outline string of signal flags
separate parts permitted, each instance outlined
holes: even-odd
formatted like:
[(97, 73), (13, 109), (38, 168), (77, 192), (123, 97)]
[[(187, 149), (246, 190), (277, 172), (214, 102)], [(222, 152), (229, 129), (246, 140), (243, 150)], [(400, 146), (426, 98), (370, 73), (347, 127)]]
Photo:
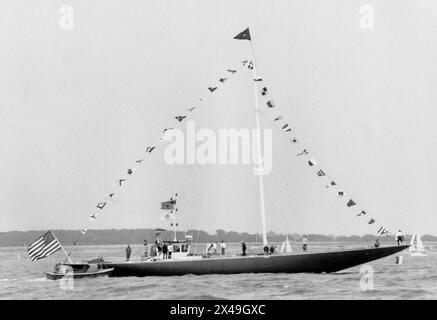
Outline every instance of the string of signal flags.
[[(115, 195), (119, 193), (120, 188), (124, 187), (129, 180), (130, 177), (134, 175), (146, 159), (152, 155), (159, 147), (161, 143), (157, 143), (145, 146), (144, 152), (146, 157), (142, 158), (136, 159), (132, 167), (125, 169), (125, 174), (117, 180), (117, 185), (119, 190), (113, 190), (107, 194), (107, 196), (100, 202), (96, 203), (96, 212), (91, 213), (88, 217), (91, 222), (96, 220), (107, 206), (109, 206), (111, 201)], [(222, 75), (218, 78), (217, 82), (212, 86), (207, 87), (208, 92), (206, 93), (212, 94), (216, 93), (224, 83), (229, 81), (239, 71), (238, 68), (229, 68), (225, 69)], [(174, 122), (175, 120), (178, 125), (188, 119), (190, 115), (207, 101), (207, 97), (203, 96), (198, 99), (192, 106), (188, 107), (182, 112), (173, 116)], [(173, 127), (164, 127), (158, 142), (163, 142), (165, 134), (166, 134), (175, 128)], [(81, 236), (86, 235), (87, 229), (80, 230)], [(74, 242), (74, 244), (78, 244), (80, 239)], [(168, 219), (167, 214), (164, 220)]]
[[(277, 111), (278, 109), (270, 94), (268, 87), (264, 83), (264, 79), (258, 75), (255, 75), (253, 80), (262, 84), (258, 94), (260, 95), (263, 102), (262, 110), (267, 110), (269, 115), (268, 119), (286, 135), (289, 142), (298, 148), (296, 156), (306, 161), (307, 167), (314, 171), (314, 176), (320, 179), (324, 179), (325, 185), (325, 189), (336, 189), (336, 194), (339, 199), (346, 199), (345, 205), (354, 212), (355, 217), (365, 219), (368, 225), (372, 225), (376, 223), (375, 217), (370, 213), (364, 209), (343, 190), (339, 188), (335, 179), (330, 178), (325, 169), (321, 168), (316, 160), (312, 156), (309, 148), (304, 146), (294, 133), (294, 131), (282, 114)], [(249, 27), (233, 38), (239, 40), (246, 40), (251, 41), (251, 37)], [(377, 231), (377, 235), (381, 236), (385, 236), (393, 234), (385, 226), (381, 225)], [(241, 64), (251, 70), (254, 68), (255, 61), (243, 60)]]
[[(330, 189), (337, 188), (336, 196), (341, 199), (346, 199), (345, 205), (355, 212), (356, 217), (365, 217), (368, 225), (372, 225), (377, 222), (372, 214), (365, 210), (342, 189), (339, 189), (336, 181), (328, 176), (325, 170), (320, 167), (317, 162), (311, 155), (310, 149), (303, 146), (300, 140), (294, 135), (294, 131), (283, 115), (277, 112), (278, 109), (276, 104), (271, 97), (270, 92), (263, 78), (256, 75), (252, 80), (262, 85), (259, 94), (263, 100), (264, 108), (261, 110), (267, 110), (269, 114), (269, 120), (285, 134), (286, 134), (291, 144), (299, 148), (296, 156), (303, 159), (307, 162), (307, 167), (314, 170), (315, 177), (326, 180), (325, 189)], [(117, 179), (117, 185), (119, 190), (109, 192), (105, 198), (96, 204), (96, 212), (89, 214), (89, 220), (93, 223), (97, 218), (110, 203), (113, 198), (125, 184), (129, 179), (143, 164), (147, 157), (151, 156), (159, 147), (159, 143), (154, 144), (148, 145), (144, 148), (145, 157), (138, 158), (131, 167), (125, 169), (125, 174)], [(238, 68), (227, 68), (219, 78), (216, 83), (207, 87), (208, 93), (211, 95), (215, 93), (241, 69)], [(182, 112), (173, 116), (174, 121), (178, 124), (183, 122), (198, 108), (208, 100), (204, 97), (200, 97), (196, 103), (188, 107)], [(249, 27), (235, 36), (234, 39), (251, 41), (251, 37)], [(251, 59), (241, 60), (241, 66), (247, 70), (253, 70), (255, 66), (255, 61)], [(378, 229), (377, 234), (382, 236), (391, 234), (386, 227), (382, 226)], [(165, 134), (175, 128), (173, 127), (163, 128), (159, 142), (163, 142)], [(81, 236), (86, 235), (87, 229), (83, 229), (79, 231)], [(72, 244), (74, 245), (79, 243), (80, 239)]]

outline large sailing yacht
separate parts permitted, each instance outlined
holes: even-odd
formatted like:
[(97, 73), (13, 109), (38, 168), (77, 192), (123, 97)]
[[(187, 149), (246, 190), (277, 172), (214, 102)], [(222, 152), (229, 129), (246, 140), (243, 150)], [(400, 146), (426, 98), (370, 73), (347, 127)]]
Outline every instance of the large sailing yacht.
[[(190, 254), (189, 249), (192, 239), (177, 240), (176, 238), (170, 243), (178, 252), (173, 251), (173, 257), (166, 259), (144, 259), (144, 261), (112, 262), (101, 262), (100, 267), (104, 269), (113, 269), (110, 277), (137, 276), (169, 276), (189, 274), (226, 274), (249, 273), (326, 273), (342, 270), (392, 255), (409, 247), (405, 245), (381, 247), (374, 247), (365, 249), (347, 250), (317, 253), (294, 253), (289, 250), (280, 250), (285, 252), (273, 254), (265, 254), (261, 252), (255, 255), (215, 256)], [(260, 107), (258, 93), (259, 93), (258, 84), (261, 80), (257, 73), (255, 57), (251, 41), (252, 60), (248, 63), (253, 73), (255, 100), (254, 116), (256, 127), (260, 131)], [(260, 215), (262, 230), (263, 247), (269, 246), (266, 231), (266, 220), (264, 194), (264, 183), (262, 174), (258, 174)], [(248, 28), (233, 38), (241, 40), (252, 40)], [(258, 163), (262, 163), (260, 134), (257, 137)], [(74, 269), (79, 269), (83, 264), (68, 263)], [(352, 199), (347, 202), (348, 208), (357, 204)], [(286, 124), (281, 128), (286, 132), (291, 131)], [(273, 108), (272, 102), (268, 100), (267, 104), (269, 108)], [(325, 175), (320, 169), (318, 176)], [(339, 196), (343, 196), (343, 191), (338, 191)], [(358, 215), (366, 215), (365, 210)], [(209, 87), (212, 93), (216, 88)], [(308, 161), (309, 165), (313, 167), (313, 162)], [(368, 224), (375, 222), (373, 217)], [(333, 180), (329, 186), (336, 185)], [(182, 121), (184, 117), (177, 120)], [(227, 70), (231, 72), (237, 71)]]

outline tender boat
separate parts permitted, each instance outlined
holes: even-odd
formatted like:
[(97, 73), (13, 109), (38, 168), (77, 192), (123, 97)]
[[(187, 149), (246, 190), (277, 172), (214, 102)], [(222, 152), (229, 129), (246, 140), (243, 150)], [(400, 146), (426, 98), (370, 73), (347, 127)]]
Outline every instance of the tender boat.
[(57, 280), (61, 279), (65, 277), (71, 277), (75, 279), (84, 278), (92, 278), (106, 276), (110, 276), (114, 269), (115, 268), (107, 268), (100, 264), (94, 264), (82, 263), (84, 264), (77, 263), (73, 263), (67, 264), (64, 263), (55, 265), (55, 272), (46, 272), (47, 279), (52, 280)]

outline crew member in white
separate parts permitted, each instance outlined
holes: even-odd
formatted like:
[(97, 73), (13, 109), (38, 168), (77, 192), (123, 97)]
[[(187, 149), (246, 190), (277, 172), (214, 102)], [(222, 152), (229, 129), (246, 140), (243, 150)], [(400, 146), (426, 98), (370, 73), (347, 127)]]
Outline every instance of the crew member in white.
[(220, 244), (221, 254), (221, 255), (225, 255), (226, 244), (225, 244), (223, 240), (222, 240)]
[(401, 232), (400, 228), (396, 234), (396, 240), (398, 245), (399, 245), (403, 244), (404, 238), (402, 231)]

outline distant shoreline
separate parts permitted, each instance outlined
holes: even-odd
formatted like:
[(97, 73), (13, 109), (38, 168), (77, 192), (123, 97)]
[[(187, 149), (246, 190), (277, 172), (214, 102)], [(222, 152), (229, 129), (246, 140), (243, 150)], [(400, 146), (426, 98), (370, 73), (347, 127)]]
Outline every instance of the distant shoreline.
[[(155, 238), (155, 229), (91, 229), (83, 237), (78, 230), (52, 230), (63, 246), (71, 246), (73, 242), (79, 240), (81, 246), (108, 245), (143, 244), (145, 239), (149, 243), (154, 242)], [(187, 230), (186, 234), (193, 235), (193, 243), (209, 243), (222, 240), (228, 243), (237, 243), (241, 241), (256, 243), (262, 242), (262, 238), (260, 234), (251, 234), (246, 232), (242, 232), (218, 230), (213, 235), (201, 230)], [(32, 231), (18, 231), (0, 232), (0, 247), (23, 247), (28, 245), (48, 230), (34, 230)], [(316, 234), (306, 234), (309, 241), (315, 243), (365, 243), (374, 242), (377, 237), (373, 235), (354, 236), (340, 236)], [(277, 234), (273, 232), (269, 232), (267, 236), (270, 242), (283, 242), (287, 236), (291, 242), (301, 241), (303, 235), (297, 234)], [(429, 235), (426, 234), (421, 237), (423, 242), (437, 242), (437, 236)], [(171, 240), (174, 234), (170, 231), (165, 231), (161, 233), (162, 240)], [(378, 237), (381, 242), (394, 242), (394, 236)], [(177, 232), (178, 239), (184, 239), (186, 232)], [(405, 235), (405, 241), (409, 243), (410, 235)]]
[[(310, 241), (309, 242), (312, 246), (316, 245), (337, 244), (369, 244), (369, 241), (350, 242), (330, 241), (332, 242)], [(127, 244), (81, 244), (77, 246), (77, 248), (84, 247), (102, 247), (111, 246), (115, 247), (118, 246), (124, 248)], [(0, 246), (1, 249), (13, 249), (20, 248), (20, 246)], [(144, 245), (140, 243), (130, 244), (132, 248), (138, 247), (142, 247)], [(262, 243), (258, 242), (257, 243), (253, 242), (246, 242), (247, 246), (256, 244), (262, 247)], [(239, 245), (241, 242), (224, 242), (228, 245)], [(424, 244), (437, 244), (437, 241), (423, 241)], [(204, 242), (198, 242), (193, 245), (205, 245), (210, 243)], [(289, 241), (291, 245), (300, 245), (300, 242), (296, 241), (296, 242)], [(276, 245), (281, 243), (280, 241), (276, 242), (277, 241), (273, 241), (268, 244), (272, 244)], [(70, 245), (64, 245), (67, 249), (73, 247)], [(388, 242), (396, 243), (393, 241), (385, 241), (382, 243), (390, 243)], [(28, 249), (22, 246), (23, 250), (27, 250)]]

